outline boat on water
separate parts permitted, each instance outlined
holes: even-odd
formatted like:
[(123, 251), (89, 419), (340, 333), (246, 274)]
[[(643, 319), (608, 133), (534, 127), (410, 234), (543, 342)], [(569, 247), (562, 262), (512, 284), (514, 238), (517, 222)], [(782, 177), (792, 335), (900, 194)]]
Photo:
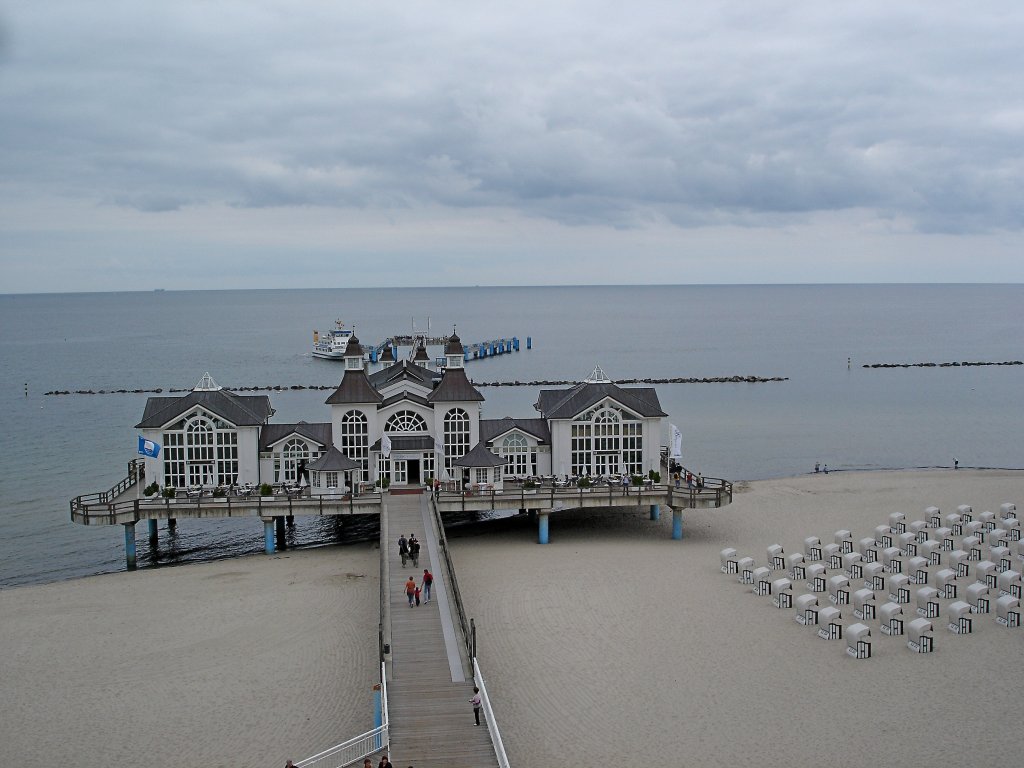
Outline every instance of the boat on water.
[(335, 327), (322, 334), (317, 330), (313, 330), (313, 348), (312, 353), (314, 357), (340, 360), (344, 358), (349, 339), (353, 336), (353, 330), (349, 328), (339, 319), (335, 321)]

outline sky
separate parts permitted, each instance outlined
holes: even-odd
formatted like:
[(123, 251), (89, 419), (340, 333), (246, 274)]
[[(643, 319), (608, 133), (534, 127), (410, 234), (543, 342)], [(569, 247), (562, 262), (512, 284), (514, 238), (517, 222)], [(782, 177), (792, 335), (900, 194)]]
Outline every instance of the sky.
[(8, 0), (0, 5), (0, 293), (181, 289), (656, 283), (1024, 282), (1024, 3), (762, 0), (648, 2), (357, 0), (174, 0)]

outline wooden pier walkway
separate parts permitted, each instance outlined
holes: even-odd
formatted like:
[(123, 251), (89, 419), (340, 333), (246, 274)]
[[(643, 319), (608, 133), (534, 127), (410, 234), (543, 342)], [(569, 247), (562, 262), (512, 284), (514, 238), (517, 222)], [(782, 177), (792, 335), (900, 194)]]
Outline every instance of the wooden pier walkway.
[[(482, 713), (480, 727), (475, 727), (472, 706), (469, 701), (473, 694), (472, 670), (459, 622), (454, 615), (436, 535), (425, 495), (390, 495), (382, 521), (381, 545), (387, 561), (387, 602), (390, 615), (390, 637), (391, 651), (388, 682), (388, 700), (390, 720), (390, 760), (396, 766), (414, 765), (418, 768), (471, 768), (498, 767), (498, 763)], [(420, 585), (425, 567), (434, 575), (433, 600), (416, 607), (409, 608), (404, 585), (410, 574)], [(410, 563), (403, 569), (397, 545), (398, 537), (413, 533), (421, 543), (418, 568)]]

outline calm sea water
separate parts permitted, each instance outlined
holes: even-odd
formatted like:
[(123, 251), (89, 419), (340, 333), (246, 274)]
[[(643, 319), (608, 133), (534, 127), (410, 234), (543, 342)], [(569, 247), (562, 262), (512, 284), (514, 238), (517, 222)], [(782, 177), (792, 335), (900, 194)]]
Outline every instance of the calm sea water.
[[(473, 380), (582, 379), (599, 363), (611, 378), (654, 377), (783, 376), (788, 382), (658, 385), (663, 408), (684, 433), (684, 464), (707, 475), (743, 481), (805, 473), (819, 460), (834, 470), (947, 466), (1020, 467), (1024, 465), (1024, 410), (1020, 405), (1024, 366), (889, 369), (863, 369), (863, 363), (1024, 360), (1024, 285), (873, 285), (869, 286), (699, 286), (324, 290), (263, 290), (0, 296), (0, 406), (0, 586), (49, 581), (124, 569), (122, 528), (72, 525), (67, 501), (77, 494), (107, 489), (125, 476), (147, 395), (43, 396), (46, 390), (192, 387), (206, 370), (222, 385), (336, 385), (342, 376), (339, 363), (313, 359), (309, 352), (313, 327), (325, 329), (338, 317), (355, 326), (364, 343), (425, 326), (428, 316), (436, 334), (457, 328), (465, 342), (515, 335), (533, 338), (533, 350), (467, 364)], [(178, 563), (262, 551), (262, 526), (258, 521), (180, 522), (178, 535), (151, 552), (139, 533), (140, 564)], [(271, 393), (277, 421), (326, 421), (328, 391)], [(486, 417), (535, 415), (536, 388), (484, 388)], [(343, 521), (299, 520), (291, 544), (312, 545), (375, 535)]]

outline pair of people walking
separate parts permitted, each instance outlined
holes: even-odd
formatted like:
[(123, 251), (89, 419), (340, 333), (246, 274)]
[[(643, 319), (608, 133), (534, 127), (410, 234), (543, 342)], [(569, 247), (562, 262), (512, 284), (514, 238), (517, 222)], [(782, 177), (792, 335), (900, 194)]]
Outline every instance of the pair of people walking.
[(425, 594), (425, 601), (430, 603), (433, 580), (433, 576), (428, 569), (424, 569), (422, 582), (419, 586), (411, 575), (409, 577), (404, 586), (409, 606), (412, 607), (421, 605), (421, 594)]
[(402, 534), (398, 541), (399, 552), (401, 559), (403, 568), (406, 567), (408, 560), (411, 559), (414, 567), (418, 567), (418, 563), (420, 550), (420, 544), (414, 534), (410, 534), (408, 539)]

